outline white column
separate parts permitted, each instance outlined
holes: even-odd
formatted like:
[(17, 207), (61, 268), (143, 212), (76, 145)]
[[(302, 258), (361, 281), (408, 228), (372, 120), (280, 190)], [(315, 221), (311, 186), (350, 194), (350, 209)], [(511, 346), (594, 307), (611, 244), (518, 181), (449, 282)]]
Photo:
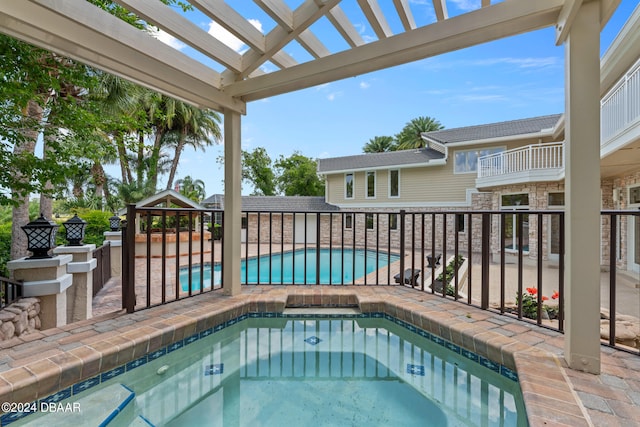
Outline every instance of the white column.
[(58, 255), (51, 258), (39, 259), (33, 259), (23, 258), (7, 262), (7, 269), (13, 272), (15, 280), (23, 280), (23, 297), (36, 297), (40, 299), (41, 310), (40, 314), (42, 330), (67, 325), (67, 300), (66, 291), (72, 284), (72, 275), (67, 272), (67, 266), (72, 260), (72, 255)]
[(111, 277), (120, 277), (122, 269), (122, 231), (108, 231), (104, 232), (105, 240), (109, 241), (110, 247), (110, 251), (111, 271), (110, 273)]
[(88, 319), (92, 317), (93, 284), (93, 271), (97, 266), (97, 260), (93, 258), (93, 253), (96, 248), (96, 244), (85, 244), (78, 246), (58, 246), (52, 251), (56, 255), (62, 255), (67, 254), (72, 256), (72, 261), (67, 264), (67, 273), (72, 274), (72, 286), (66, 291), (67, 299), (67, 323), (73, 323), (82, 320)]
[(224, 287), (224, 293), (228, 295), (235, 295), (241, 292), (240, 280), (241, 260), (241, 152), (241, 114), (225, 109), (224, 116), (224, 128), (225, 180), (223, 253), (224, 253), (222, 282)]
[(566, 143), (565, 147), (566, 161), (565, 174), (566, 178), (565, 209), (566, 221), (565, 288), (566, 314), (564, 357), (571, 368), (596, 374), (600, 372), (600, 207), (600, 69), (599, 46), (600, 46), (600, 1), (592, 1), (581, 5), (570, 30), (565, 47), (566, 119), (565, 129)]

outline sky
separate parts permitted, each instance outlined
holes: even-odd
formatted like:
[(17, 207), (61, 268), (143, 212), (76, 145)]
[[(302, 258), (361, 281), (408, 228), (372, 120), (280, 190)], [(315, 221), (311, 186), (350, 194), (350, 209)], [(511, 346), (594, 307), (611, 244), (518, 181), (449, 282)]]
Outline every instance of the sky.
[[(246, 116), (242, 116), (241, 138), (243, 151), (264, 147), (274, 161), (281, 156), (289, 157), (295, 150), (314, 159), (359, 154), (366, 143), (375, 136), (396, 135), (410, 119), (422, 116), (431, 116), (447, 128), (453, 128), (560, 113), (564, 112), (564, 47), (555, 45), (554, 28), (549, 28), (418, 61), (400, 66), (249, 103)], [(186, 149), (182, 155), (177, 173), (177, 179), (187, 176), (204, 181), (207, 196), (224, 191), (224, 167), (215, 160), (225, 152), (221, 143), (202, 152)], [(620, 6), (601, 34), (601, 54), (605, 51), (637, 5), (639, 0), (622, 0)], [(273, 28), (274, 22), (251, 1), (228, 1), (265, 34)], [(188, 18), (239, 52), (248, 49), (199, 12), (188, 12)], [(365, 41), (376, 40), (375, 34), (363, 14), (359, 16), (350, 9), (356, 0), (346, 0), (340, 5), (355, 24)], [(408, 0), (418, 26), (436, 21), (431, 0)], [(480, 0), (447, 0), (450, 17), (478, 7)], [(168, 34), (160, 32), (156, 37), (186, 54), (215, 67), (198, 53), (176, 41)], [(308, 55), (299, 45), (284, 49), (300, 62), (308, 60)], [(324, 20), (311, 28), (324, 41), (323, 32), (335, 32), (330, 23)], [(343, 50), (339, 37), (334, 37), (336, 46), (327, 45), (330, 51)], [(387, 15), (393, 30), (401, 24), (390, 20), (398, 14), (390, 11)], [(382, 8), (393, 8), (391, 0), (378, 0)], [(291, 8), (297, 7), (303, 0), (285, 0)], [(253, 189), (250, 184), (243, 183), (243, 194), (250, 194)], [(118, 170), (114, 167), (107, 172), (118, 177)], [(273, 65), (266, 63), (265, 70), (275, 69)], [(159, 185), (166, 185), (166, 175)]]

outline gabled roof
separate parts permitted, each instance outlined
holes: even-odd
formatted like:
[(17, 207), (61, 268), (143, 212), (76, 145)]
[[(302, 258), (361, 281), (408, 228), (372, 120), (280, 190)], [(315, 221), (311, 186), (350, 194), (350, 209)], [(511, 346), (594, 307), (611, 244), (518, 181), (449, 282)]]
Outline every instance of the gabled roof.
[(170, 190), (165, 190), (147, 198), (136, 203), (136, 208), (145, 207), (154, 207), (160, 204), (164, 204), (167, 207), (173, 204), (183, 208), (187, 208), (204, 209), (204, 207), (196, 202), (173, 190), (169, 189)]
[(422, 135), (428, 139), (442, 144), (484, 140), (496, 138), (501, 138), (519, 135), (528, 135), (552, 130), (556, 125), (562, 116), (562, 114), (556, 114), (544, 116), (487, 124), (449, 129), (424, 133)]
[(433, 149), (426, 148), (416, 149), (396, 151), (380, 153), (370, 153), (350, 156), (320, 159), (318, 161), (318, 173), (320, 173), (361, 170), (365, 169), (369, 170), (379, 168), (385, 168), (395, 166), (422, 165), (426, 164), (430, 161), (438, 159), (444, 159), (444, 154)]
[[(551, 134), (561, 118), (562, 114), (551, 115), (480, 125), (448, 129), (424, 133), (421, 135), (428, 140), (441, 144), (471, 142), (489, 140), (496, 138), (502, 138), (515, 137), (519, 135)], [(318, 173), (335, 173), (361, 170), (384, 169), (392, 167), (406, 167), (426, 165), (431, 161), (445, 158), (445, 154), (430, 148), (407, 150), (378, 153), (369, 153), (350, 156), (318, 159)]]
[[(320, 196), (242, 196), (241, 203), (241, 207), (242, 211), (261, 212), (273, 211), (286, 212), (300, 211), (313, 212), (335, 211), (339, 209), (337, 206), (326, 203), (324, 197)], [(220, 194), (214, 194), (203, 201), (202, 204), (208, 207), (212, 207), (224, 209), (224, 195)]]

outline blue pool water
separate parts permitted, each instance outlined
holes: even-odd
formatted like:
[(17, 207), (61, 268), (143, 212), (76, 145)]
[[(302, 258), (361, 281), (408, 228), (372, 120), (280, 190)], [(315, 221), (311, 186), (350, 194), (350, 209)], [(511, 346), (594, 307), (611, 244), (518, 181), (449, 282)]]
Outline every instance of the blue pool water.
[[(313, 249), (299, 250), (251, 258), (247, 261), (241, 260), (241, 282), (248, 284), (305, 284), (318, 284), (316, 274), (316, 265), (318, 261), (317, 250)], [(399, 255), (360, 249), (320, 249), (319, 258), (319, 284), (349, 284), (374, 271), (398, 260)], [(192, 291), (200, 290), (201, 284), (201, 265), (194, 265), (191, 270), (192, 280)], [(210, 288), (212, 280), (211, 264), (204, 264), (202, 272), (204, 288)], [(189, 275), (189, 268), (182, 268), (180, 274), (180, 282), (183, 291), (188, 291)], [(221, 284), (221, 264), (215, 263), (213, 271), (213, 282), (214, 286)]]
[[(482, 427), (528, 426), (526, 412), (516, 374), (458, 346), (382, 313), (354, 314), (347, 318), (326, 314), (323, 318), (277, 313), (250, 313), (186, 338), (101, 375), (101, 381), (91, 385), (69, 398), (82, 406), (82, 413), (61, 413), (45, 419), (33, 415), (32, 425), (96, 425), (105, 415), (90, 415), (95, 409), (118, 406), (119, 410), (108, 426), (150, 425), (155, 426), (391, 426)], [(112, 395), (113, 387), (124, 387), (127, 399)]]

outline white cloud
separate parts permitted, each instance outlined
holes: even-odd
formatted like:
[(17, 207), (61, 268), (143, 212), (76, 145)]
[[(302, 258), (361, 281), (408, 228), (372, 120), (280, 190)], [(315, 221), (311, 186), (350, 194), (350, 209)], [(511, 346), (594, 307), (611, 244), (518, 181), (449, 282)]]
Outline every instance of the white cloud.
[[(226, 45), (232, 49), (237, 52), (241, 52), (246, 49), (245, 43), (230, 32), (214, 21), (210, 21), (208, 25), (209, 25), (208, 33), (212, 36)], [(262, 25), (260, 21), (256, 19), (247, 19), (251, 24), (262, 33)]]
[(342, 96), (342, 92), (338, 91), (339, 92), (333, 92), (326, 96), (329, 101), (333, 101), (337, 98), (341, 96)]
[(466, 11), (470, 11), (478, 9), (482, 6), (480, 0), (451, 0), (451, 1), (459, 10)]
[(360, 82), (359, 87), (364, 90), (369, 88), (371, 86), (370, 83), (363, 81), (364, 82)]
[(149, 28), (149, 33), (155, 38), (173, 48), (177, 50), (181, 50), (187, 46), (170, 34), (160, 29), (155, 29)]

